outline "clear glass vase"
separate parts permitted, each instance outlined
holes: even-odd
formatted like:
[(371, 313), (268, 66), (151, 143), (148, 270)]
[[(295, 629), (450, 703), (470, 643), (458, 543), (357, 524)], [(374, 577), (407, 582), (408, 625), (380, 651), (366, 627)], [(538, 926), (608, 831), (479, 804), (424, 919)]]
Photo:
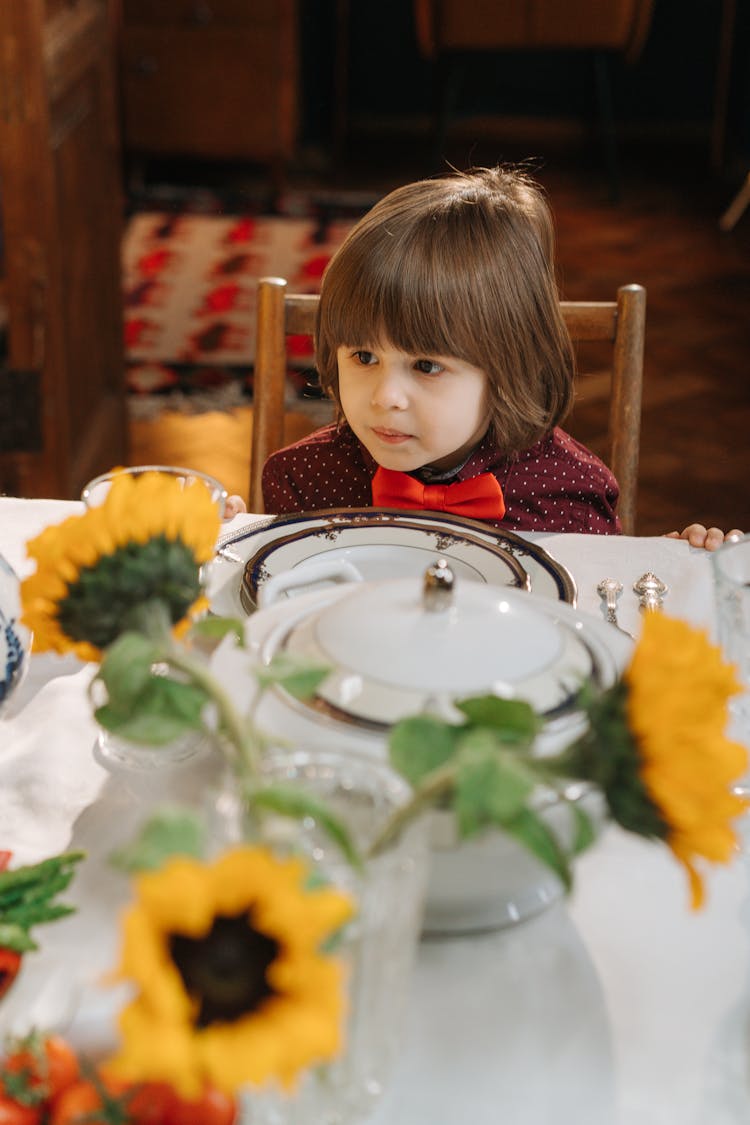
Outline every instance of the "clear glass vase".
[[(293, 1094), (272, 1090), (247, 1091), (243, 1098), (242, 1125), (350, 1125), (367, 1120), (383, 1090), (399, 1046), (399, 1037), (421, 925), (428, 864), (427, 820), (416, 821), (386, 853), (366, 862), (364, 872), (356, 871), (311, 817), (301, 822), (265, 815), (261, 826), (245, 821), (230, 780), (213, 804), (215, 843), (220, 846), (259, 834), (279, 854), (300, 852), (308, 856), (322, 877), (356, 897), (359, 913), (347, 927), (337, 952), (348, 969), (348, 1013), (343, 1054), (334, 1062), (306, 1073)], [(387, 817), (409, 797), (409, 785), (383, 761), (353, 753), (299, 749), (268, 752), (263, 768), (269, 777), (308, 787), (344, 820), (361, 852), (365, 852)]]
[(172, 768), (176, 764), (195, 757), (205, 745), (207, 737), (204, 731), (191, 731), (165, 745), (158, 745), (138, 743), (115, 735), (101, 727), (93, 748), (94, 759), (107, 770), (114, 773), (124, 771), (149, 772)]

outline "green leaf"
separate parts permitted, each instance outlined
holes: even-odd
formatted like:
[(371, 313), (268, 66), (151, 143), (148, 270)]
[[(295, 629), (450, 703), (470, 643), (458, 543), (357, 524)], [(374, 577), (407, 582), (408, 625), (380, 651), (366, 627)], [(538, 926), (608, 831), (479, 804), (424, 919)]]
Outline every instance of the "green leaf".
[(205, 827), (201, 818), (194, 810), (179, 806), (163, 806), (143, 825), (136, 839), (111, 854), (110, 861), (115, 867), (127, 872), (133, 872), (158, 869), (172, 856), (183, 855), (199, 858), (204, 854), (205, 840)]
[(362, 867), (362, 861), (358, 851), (346, 827), (331, 811), (326, 804), (304, 789), (287, 784), (281, 785), (270, 785), (252, 789), (247, 795), (248, 801), (254, 805), (293, 819), (301, 820), (307, 817), (314, 819), (325, 832), (339, 847), (349, 863), (359, 871)]
[(503, 699), (493, 695), (487, 695), (462, 699), (455, 704), (458, 710), (465, 714), (472, 725), (494, 728), (504, 741), (530, 743), (541, 729), (541, 722), (531, 705), (524, 701)]
[(576, 801), (570, 801), (568, 805), (574, 820), (574, 837), (572, 845), (572, 854), (577, 855), (586, 850), (594, 841), (596, 837), (596, 831), (593, 821), (586, 811)]
[(184, 722), (176, 721), (170, 717), (155, 716), (148, 714), (139, 714), (124, 716), (119, 712), (114, 711), (106, 704), (94, 711), (94, 717), (103, 728), (119, 737), (138, 744), (157, 748), (168, 744), (180, 737), (189, 729)]
[(166, 744), (190, 731), (202, 729), (202, 711), (210, 698), (203, 688), (195, 684), (179, 682), (161, 675), (151, 675), (140, 694), (132, 699), (130, 706), (125, 712), (109, 703), (95, 710), (95, 718), (104, 728), (119, 736), (138, 743), (157, 746)]
[(244, 646), (244, 624), (238, 619), (219, 616), (211, 614), (196, 621), (191, 628), (190, 633), (192, 637), (220, 642), (227, 634), (233, 634), (239, 643)]
[(17, 953), (24, 953), (39, 948), (23, 926), (13, 923), (6, 923), (0, 922), (0, 949), (4, 948)]
[(456, 789), (454, 806), (460, 834), (466, 837), (489, 825), (504, 827), (518, 815), (535, 785), (534, 773), (511, 752), (499, 745), (496, 730), (474, 730), (462, 735), (457, 763)]
[(8, 924), (15, 923), (27, 930), (36, 925), (50, 922), (59, 919), (75, 912), (76, 908), (72, 906), (63, 904), (50, 904), (46, 902), (39, 902), (35, 903), (24, 903), (3, 912), (3, 922)]
[(402, 720), (395, 724), (390, 733), (388, 748), (391, 764), (416, 788), (424, 777), (450, 760), (456, 754), (459, 734), (462, 729), (430, 715), (419, 715)]
[(105, 684), (111, 707), (125, 712), (140, 695), (152, 675), (152, 665), (159, 657), (160, 651), (154, 643), (140, 633), (129, 632), (122, 635), (107, 649), (96, 677)]
[(74, 873), (73, 867), (85, 857), (85, 852), (78, 851), (61, 854), (44, 860), (32, 865), (26, 865), (0, 872), (0, 919), (6, 909), (21, 901), (32, 899), (36, 901), (49, 898), (68, 886)]
[(325, 666), (285, 653), (279, 653), (267, 664), (256, 669), (256, 675), (259, 684), (263, 689), (276, 684), (282, 687), (296, 698), (302, 699), (310, 697), (331, 671), (330, 666)]
[(567, 892), (572, 884), (572, 876), (567, 857), (558, 840), (542, 818), (533, 810), (526, 808), (514, 820), (505, 826), (505, 830), (527, 848), (543, 863), (549, 867), (561, 880)]

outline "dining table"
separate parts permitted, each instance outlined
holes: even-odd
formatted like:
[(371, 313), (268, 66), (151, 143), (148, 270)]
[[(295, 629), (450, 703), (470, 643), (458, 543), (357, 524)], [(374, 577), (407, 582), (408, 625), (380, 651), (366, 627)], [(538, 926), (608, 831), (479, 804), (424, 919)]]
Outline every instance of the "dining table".
[[(733, 862), (707, 870), (705, 906), (691, 909), (687, 877), (666, 846), (607, 824), (591, 847), (575, 861), (573, 888), (529, 918), (488, 932), (424, 938), (419, 946), (402, 1025), (391, 1030), (399, 1042), (395, 1065), (366, 1125), (748, 1125), (750, 1112), (750, 830), (741, 820)], [(61, 1029), (85, 1052), (106, 1049), (118, 987), (106, 979), (118, 953), (116, 916), (122, 902), (124, 878), (107, 863), (112, 850), (132, 830), (136, 814), (170, 785), (169, 769), (131, 776), (104, 768), (92, 751), (98, 733), (87, 689), (94, 669), (68, 655), (31, 654), (25, 678), (0, 717), (0, 848), (12, 850), (14, 863), (30, 863), (68, 849), (83, 849), (87, 856), (65, 896), (77, 912), (36, 932), (39, 950), (26, 956), (20, 975), (0, 1007), (0, 1032), (42, 1027)], [(623, 583), (617, 605), (619, 626), (637, 638), (643, 615), (632, 586), (647, 571), (667, 584), (663, 611), (705, 629), (713, 639), (716, 629), (710, 556), (679, 539), (530, 533), (574, 577), (578, 610), (604, 621), (605, 607), (596, 587), (605, 576)], [(44, 527), (84, 510), (78, 501), (0, 498), (0, 552), (22, 578), (33, 570), (24, 545)], [(260, 517), (246, 513), (223, 525), (221, 534), (253, 524)], [(206, 782), (199, 762), (184, 785), (195, 795)]]

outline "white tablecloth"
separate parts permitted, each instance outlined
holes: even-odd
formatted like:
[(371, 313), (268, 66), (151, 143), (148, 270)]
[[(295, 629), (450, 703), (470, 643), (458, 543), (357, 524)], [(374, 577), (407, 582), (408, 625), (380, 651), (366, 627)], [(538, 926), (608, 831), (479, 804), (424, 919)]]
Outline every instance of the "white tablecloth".
[[(745, 855), (709, 876), (707, 909), (696, 915), (689, 910), (685, 878), (666, 850), (611, 828), (576, 865), (576, 886), (570, 899), (515, 927), (483, 936), (422, 943), (398, 1068), (371, 1125), (695, 1125), (746, 1125), (750, 1120), (750, 961), (748, 865)], [(19, 859), (35, 859), (72, 844), (101, 855), (130, 832), (136, 811), (158, 796), (156, 782), (105, 773), (90, 756), (95, 732), (84, 695), (89, 670), (69, 658), (36, 657), (8, 718), (0, 719), (0, 845), (15, 848)], [(101, 1014), (109, 1004), (91, 983), (114, 962), (112, 914), (123, 888), (103, 864), (89, 864), (71, 888), (82, 912), (43, 931), (42, 951), (30, 957), (1, 1017), (6, 1025), (70, 1020), (79, 1041), (101, 1033)], [(639, 616), (631, 582), (650, 569), (669, 583), (666, 611), (714, 629), (709, 557), (673, 540), (564, 535), (534, 536), (576, 577), (579, 608), (601, 615), (596, 583), (608, 574), (624, 582), (618, 615), (624, 628), (637, 633)], [(80, 509), (76, 503), (0, 499), (0, 551), (22, 575), (27, 572), (24, 542), (44, 526)], [(203, 780), (198, 770), (189, 781), (197, 796)], [(253, 517), (239, 517), (231, 526), (241, 526)]]

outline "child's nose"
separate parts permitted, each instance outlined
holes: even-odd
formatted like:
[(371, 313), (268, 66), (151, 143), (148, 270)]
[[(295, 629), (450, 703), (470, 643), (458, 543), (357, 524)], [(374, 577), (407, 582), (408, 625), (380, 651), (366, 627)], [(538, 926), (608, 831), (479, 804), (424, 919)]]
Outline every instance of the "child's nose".
[(372, 390), (372, 395), (371, 399), (372, 405), (384, 409), (404, 409), (408, 403), (404, 382), (397, 370), (391, 367), (383, 366), (379, 372)]

